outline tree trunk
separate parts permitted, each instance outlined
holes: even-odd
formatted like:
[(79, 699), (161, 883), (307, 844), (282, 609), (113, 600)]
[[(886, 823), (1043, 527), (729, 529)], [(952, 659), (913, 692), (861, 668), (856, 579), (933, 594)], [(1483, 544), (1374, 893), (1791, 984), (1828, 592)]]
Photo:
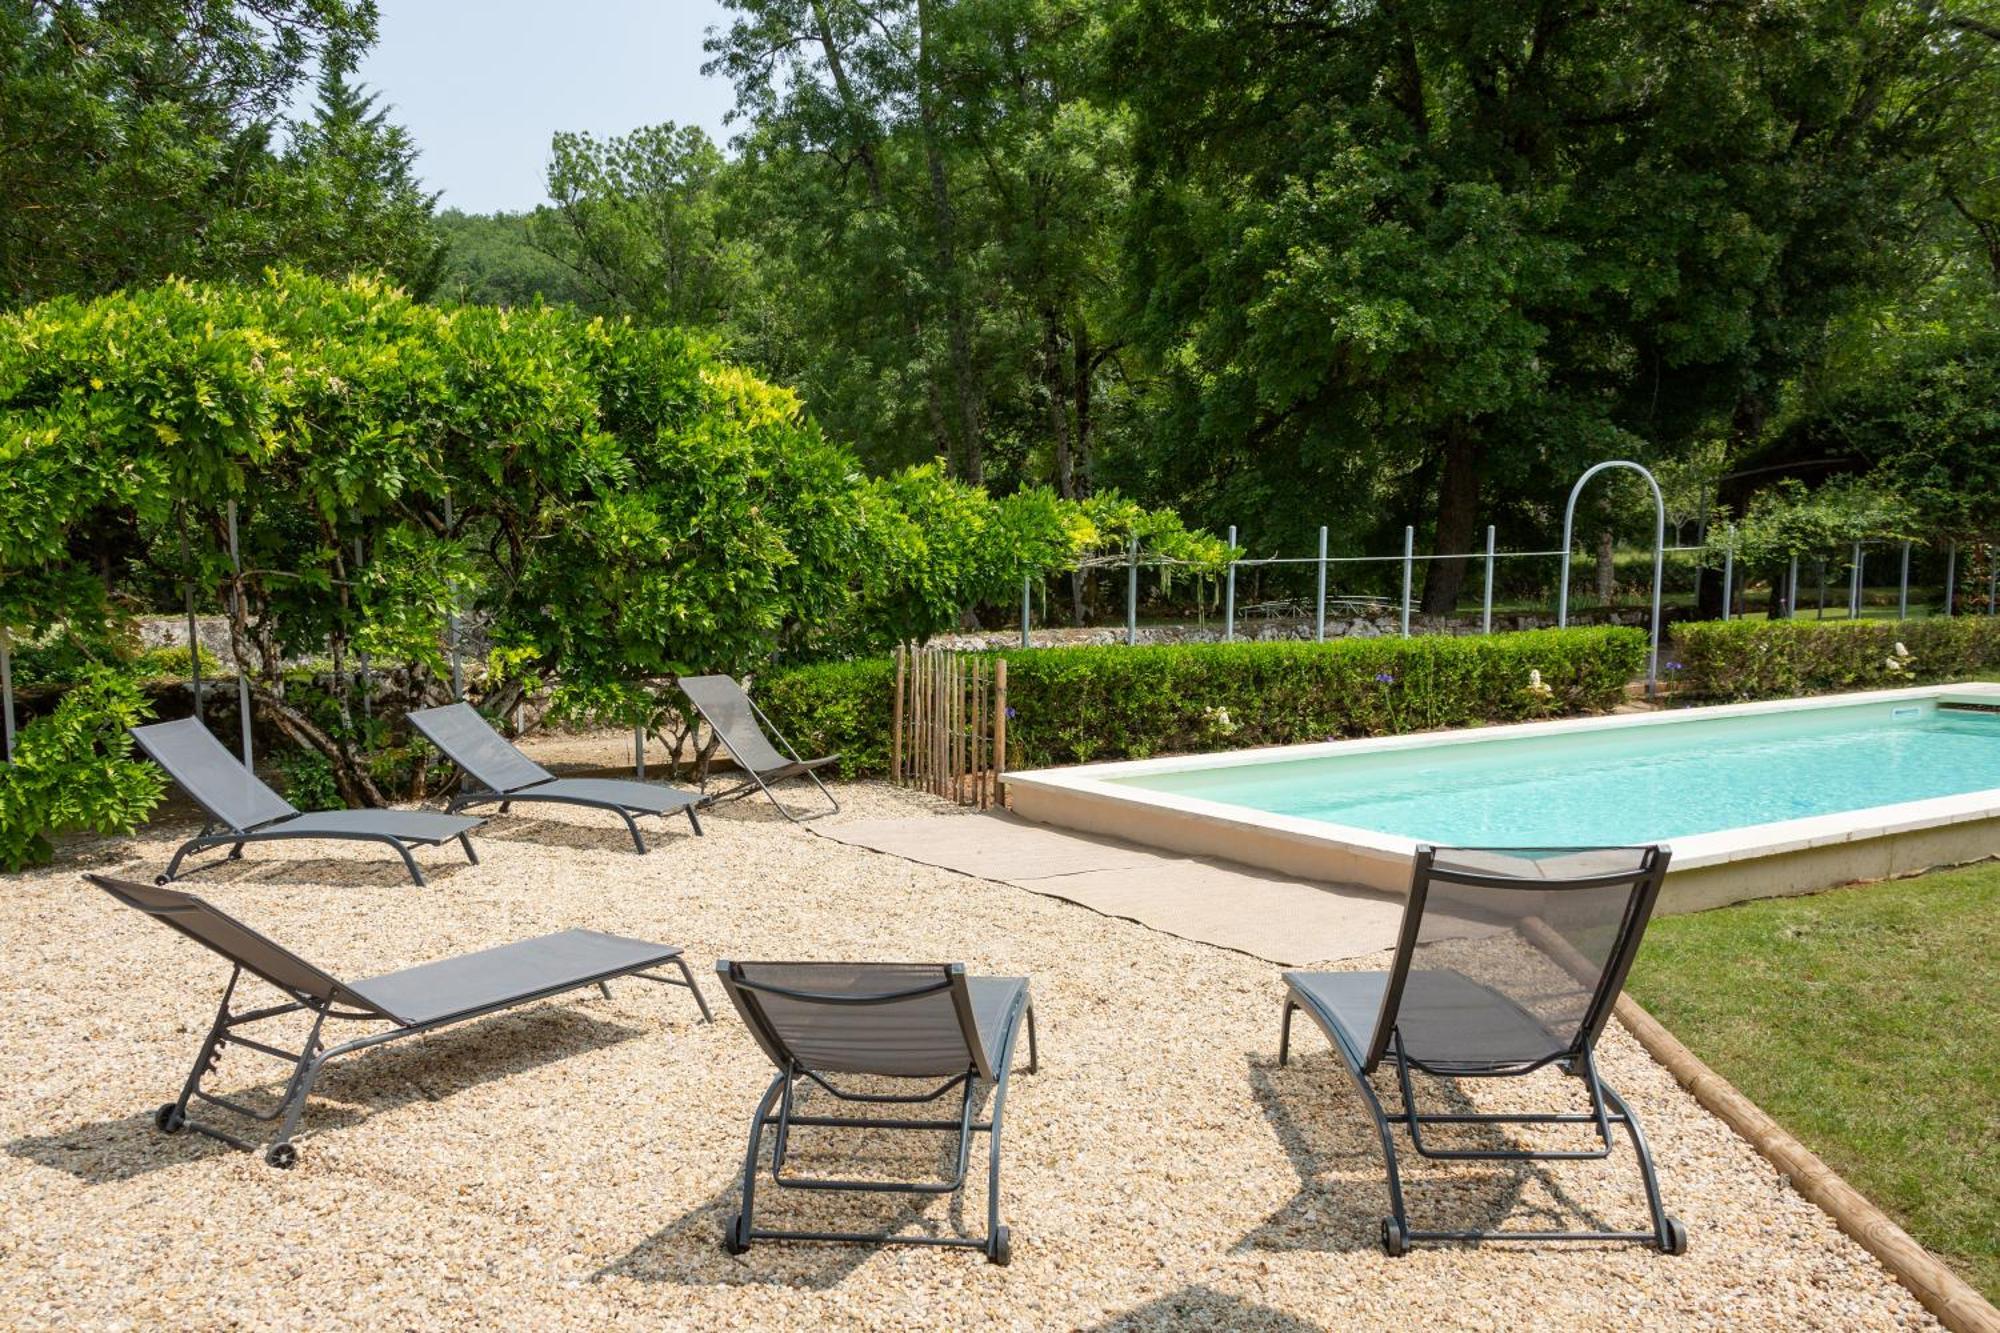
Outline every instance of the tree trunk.
[(1613, 600), (1616, 590), (1615, 551), (1613, 533), (1609, 527), (1600, 530), (1597, 547), (1595, 577), (1596, 594), (1600, 602), (1608, 606)]
[(939, 284), (943, 292), (959, 439), (955, 469), (960, 480), (976, 486), (983, 484), (983, 450), (980, 436), (979, 403), (972, 351), (970, 321), (956, 259), (955, 216), (936, 118), (934, 59), (930, 43), (932, 0), (918, 0), (918, 96), (923, 145), (932, 211)]
[(1447, 556), (1427, 561), (1420, 609), (1426, 616), (1448, 616), (1454, 613), (1464, 579), (1480, 504), (1480, 447), (1471, 429), (1464, 423), (1454, 423), (1448, 428), (1438, 484), (1434, 550)]

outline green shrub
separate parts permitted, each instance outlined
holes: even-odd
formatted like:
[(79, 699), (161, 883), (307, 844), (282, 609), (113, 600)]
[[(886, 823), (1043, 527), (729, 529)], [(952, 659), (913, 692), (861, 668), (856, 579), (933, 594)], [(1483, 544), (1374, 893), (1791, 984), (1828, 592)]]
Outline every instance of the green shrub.
[[(154, 648), (141, 653), (133, 665), (142, 677), (157, 681), (182, 681), (190, 678), (194, 659), (188, 647), (183, 645)], [(205, 647), (199, 647), (201, 673), (205, 680), (219, 679), (223, 672), (222, 663)]]
[(342, 809), (346, 804), (340, 793), (331, 762), (320, 751), (301, 748), (291, 748), (277, 752), (275, 762), (282, 778), (287, 799), (301, 810), (314, 811)]
[[(1644, 670), (1646, 637), (1627, 628), (1593, 628), (1460, 638), (1342, 640), (1331, 643), (1261, 643), (1055, 648), (1004, 652), (1009, 668), (1009, 765), (1032, 767), (1414, 731), (1604, 710), (1618, 701), (1626, 684)], [(801, 749), (842, 751), (847, 776), (886, 772), (894, 663), (874, 659), (769, 672), (756, 682), (760, 705)], [(1533, 689), (1531, 672), (1539, 672), (1543, 690)]]
[[(1673, 677), (1684, 691), (1699, 698), (1744, 700), (1912, 684), (1957, 678), (2000, 669), (2000, 618), (1967, 616), (1895, 621), (1739, 621), (1684, 624), (1674, 627)], [(1908, 655), (1897, 654), (1899, 643)]]
[(51, 860), (55, 835), (85, 827), (102, 834), (129, 834), (161, 800), (167, 779), (154, 765), (135, 759), (126, 729), (150, 714), (136, 681), (117, 673), (99, 670), (65, 695), (52, 714), (31, 722), (17, 735), (14, 762), (0, 767), (0, 870), (16, 871)]
[(841, 754), (840, 772), (843, 777), (886, 774), (889, 768), (891, 715), (895, 676), (893, 659), (871, 658), (768, 671), (757, 676), (752, 685), (758, 706), (794, 746), (807, 757), (835, 752)]

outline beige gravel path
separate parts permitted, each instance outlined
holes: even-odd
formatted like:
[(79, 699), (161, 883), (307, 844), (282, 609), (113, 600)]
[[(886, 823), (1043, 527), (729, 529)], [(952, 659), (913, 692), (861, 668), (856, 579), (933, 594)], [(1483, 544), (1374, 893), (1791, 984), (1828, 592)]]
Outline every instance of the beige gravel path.
[[(178, 1086), (223, 979), (212, 958), (76, 880), (83, 868), (150, 876), (185, 828), (153, 830), (138, 842), (73, 845), (52, 870), (0, 881), (0, 1320), (13, 1327), (715, 1327), (1326, 1328), (1885, 1328), (1928, 1324), (1917, 1304), (1616, 1029), (1602, 1043), (1603, 1068), (1647, 1120), (1671, 1206), (1693, 1231), (1692, 1253), (1674, 1259), (1632, 1247), (1434, 1248), (1389, 1261), (1373, 1240), (1384, 1203), (1380, 1163), (1356, 1100), (1324, 1050), (1275, 1068), (1280, 991), (1274, 966), (1035, 894), (820, 839), (746, 803), (708, 820), (709, 837), (670, 836), (637, 858), (616, 822), (583, 810), (539, 809), (492, 824), (477, 868), (432, 853), (432, 888), (412, 889), (392, 861), (333, 844), (254, 847), (245, 863), (198, 877), (204, 895), (346, 974), (364, 974), (576, 924), (682, 943), (704, 974), (718, 955), (958, 958), (980, 971), (1032, 974), (1043, 1036), (1044, 1072), (1016, 1079), (1008, 1107), (1005, 1196), (1016, 1260), (1003, 1270), (970, 1253), (761, 1245), (737, 1259), (719, 1249), (748, 1116), (769, 1072), (733, 1016), (702, 1027), (682, 992), (635, 983), (388, 1048), (326, 1076), (289, 1174), (192, 1136), (159, 1137), (149, 1113)], [(1623, 1158), (1535, 1171), (1411, 1171), (1412, 1206), (1428, 1217), (1635, 1222), (1644, 1202)], [(983, 1216), (984, 1172), (957, 1206), (778, 1200), (773, 1223), (885, 1219), (938, 1227)], [(909, 793), (862, 785), (841, 793), (857, 819), (948, 813)], [(244, 1092), (270, 1072), (246, 1051), (226, 1055), (219, 1087)], [(869, 1169), (921, 1168), (936, 1149), (901, 1154), (868, 1142)]]

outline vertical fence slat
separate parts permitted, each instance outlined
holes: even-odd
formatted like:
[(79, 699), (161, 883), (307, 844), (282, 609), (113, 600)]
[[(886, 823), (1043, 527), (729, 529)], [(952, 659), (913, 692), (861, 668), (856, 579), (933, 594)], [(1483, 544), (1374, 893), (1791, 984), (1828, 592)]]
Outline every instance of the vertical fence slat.
[(902, 779), (902, 767), (906, 655), (904, 645), (899, 643), (895, 650), (895, 693), (892, 701), (891, 752), (891, 781), (900, 785)]
[(994, 801), (996, 805), (1004, 805), (1004, 794), (999, 783), (999, 775), (1007, 767), (1008, 664), (1004, 656), (995, 662), (994, 709)]

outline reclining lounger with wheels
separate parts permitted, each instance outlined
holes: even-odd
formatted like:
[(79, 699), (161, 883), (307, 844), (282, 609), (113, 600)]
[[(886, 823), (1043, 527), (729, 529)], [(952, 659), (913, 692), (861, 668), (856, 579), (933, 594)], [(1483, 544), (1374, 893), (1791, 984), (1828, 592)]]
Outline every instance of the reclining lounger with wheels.
[[(247, 1151), (255, 1146), (217, 1127), (190, 1118), (187, 1108), (196, 1099), (250, 1119), (280, 1124), (264, 1156), (271, 1165), (288, 1169), (298, 1160), (293, 1140), (315, 1079), (328, 1060), (593, 985), (609, 996), (608, 981), (630, 975), (690, 989), (705, 1021), (712, 1017), (679, 948), (584, 930), (571, 930), (430, 963), (352, 983), (343, 983), (197, 897), (176, 890), (92, 874), (84, 877), (122, 902), (153, 917), (225, 958), (233, 967), (216, 1015), (177, 1100), (158, 1108), (155, 1125), (170, 1135), (186, 1127)], [(226, 1046), (242, 1046), (291, 1064), (291, 1074), (275, 1109), (264, 1112), (201, 1089)], [(311, 1014), (310, 1033), (296, 1052), (243, 1035), (246, 1026), (294, 1014)], [(246, 972), (282, 991), (289, 1000), (238, 1012), (230, 1008), (238, 983)], [(327, 1048), (319, 1040), (328, 1019), (390, 1023), (394, 1027)], [(659, 976), (652, 970), (671, 964), (681, 976)]]
[[(676, 682), (746, 776), (746, 781), (706, 799), (711, 804), (738, 799), (761, 791), (784, 816), (796, 824), (801, 818), (782, 803), (771, 789), (781, 782), (797, 778), (810, 780), (830, 807), (811, 818), (839, 812), (839, 803), (818, 776), (818, 770), (837, 763), (841, 756), (834, 754), (806, 760), (775, 730), (736, 680), (726, 675), (679, 677)], [(766, 733), (778, 737), (786, 752), (781, 753), (768, 741)]]
[(356, 840), (383, 843), (398, 851), (415, 885), (426, 883), (409, 850), (412, 846), (436, 846), (457, 838), (471, 863), (479, 861), (467, 834), (484, 822), (477, 818), (421, 811), (366, 809), (302, 812), (272, 790), (224, 748), (198, 719), (190, 718), (130, 728), (133, 739), (210, 816), (201, 833), (178, 848), (159, 883), (172, 883), (188, 853), (230, 844), (229, 860), (238, 859), (245, 843), (286, 839)]
[[(756, 1240), (904, 1243), (981, 1249), (996, 1265), (1010, 1262), (1009, 1229), (1000, 1223), (1001, 1126), (1016, 1035), (1026, 1020), (1030, 1073), (1038, 1068), (1033, 1012), (1026, 978), (967, 977), (962, 965), (810, 962), (722, 962), (716, 965), (721, 982), (749, 1030), (779, 1070), (754, 1113), (743, 1172), (740, 1211), (726, 1224), (725, 1248), (740, 1255)], [(974, 1133), (990, 1135), (986, 1237), (757, 1229), (754, 1208), (761, 1140), (766, 1129), (773, 1129), (772, 1184), (787, 1189), (928, 1195), (952, 1194), (964, 1185)], [(956, 1172), (947, 1180), (908, 1182), (786, 1176), (791, 1131), (797, 1126), (957, 1132)], [(811, 1091), (802, 1084), (813, 1084), (841, 1102), (903, 1107), (934, 1103), (957, 1089), (963, 1098), (956, 1118), (920, 1119), (800, 1113), (796, 1104)], [(834, 1085), (832, 1075), (924, 1080), (937, 1086), (908, 1095), (869, 1093)], [(973, 1120), (977, 1083), (984, 1078), (994, 1085), (989, 1119)]]
[[(1279, 1063), (1287, 1061), (1293, 1012), (1303, 1010), (1324, 1031), (1375, 1121), (1386, 1164), (1391, 1213), (1381, 1224), (1381, 1243), (1393, 1257), (1417, 1241), (1638, 1241), (1676, 1255), (1686, 1250), (1686, 1228), (1664, 1211), (1654, 1165), (1638, 1120), (1623, 1098), (1599, 1077), (1592, 1053), (1639, 946), (1670, 857), (1666, 848), (1480, 849), (1419, 847), (1397, 950), (1388, 972), (1287, 972)], [(1648, 1201), (1650, 1229), (1565, 1231), (1413, 1229), (1405, 1209), (1393, 1125), (1403, 1125), (1419, 1155), (1437, 1159), (1515, 1161), (1604, 1159), (1612, 1152), (1612, 1126), (1622, 1126), (1632, 1141)], [(1533, 1114), (1420, 1113), (1413, 1098), (1411, 1070), (1449, 1079), (1523, 1076), (1550, 1064), (1584, 1084), (1588, 1112)], [(1597, 1146), (1570, 1150), (1440, 1147), (1425, 1137), (1430, 1127), (1591, 1126)], [(1398, 1079), (1401, 1107), (1387, 1113), (1368, 1079), (1387, 1060)]]
[(407, 720), (485, 791), (460, 791), (447, 806), (452, 813), (471, 805), (499, 802), (502, 815), (517, 801), (546, 801), (609, 810), (622, 817), (639, 854), (648, 851), (635, 819), (640, 816), (685, 813), (696, 836), (702, 833), (696, 810), (700, 796), (657, 784), (617, 779), (558, 778), (525, 756), (496, 731), (470, 704), (460, 703), (410, 712)]

